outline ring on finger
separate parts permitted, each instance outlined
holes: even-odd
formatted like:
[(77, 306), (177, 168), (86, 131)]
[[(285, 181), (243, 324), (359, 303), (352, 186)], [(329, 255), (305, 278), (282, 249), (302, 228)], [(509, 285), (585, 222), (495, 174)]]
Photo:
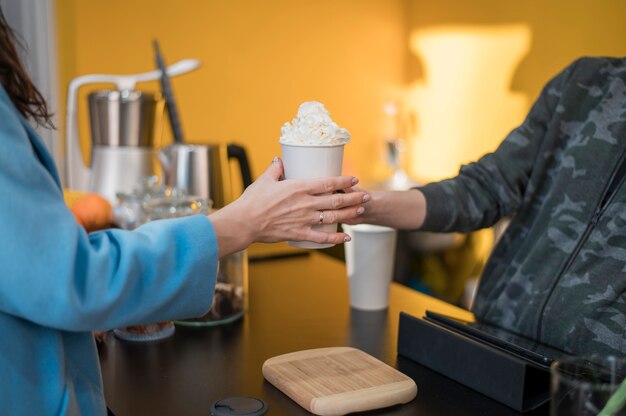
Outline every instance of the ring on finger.
[(320, 209), (319, 213), (318, 224), (323, 224), (324, 218), (324, 211), (321, 211)]

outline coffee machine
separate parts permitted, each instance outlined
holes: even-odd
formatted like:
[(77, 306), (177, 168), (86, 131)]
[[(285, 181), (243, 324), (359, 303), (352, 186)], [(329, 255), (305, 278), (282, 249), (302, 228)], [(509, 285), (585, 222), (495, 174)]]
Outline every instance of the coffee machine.
[[(154, 175), (153, 155), (155, 138), (161, 135), (160, 129), (164, 106), (164, 102), (160, 95), (134, 89), (136, 83), (157, 80), (161, 77), (161, 70), (156, 70), (139, 74), (125, 75), (113, 75), (95, 74), (78, 77), (71, 81), (68, 89), (66, 131), (66, 168), (67, 188), (77, 191), (98, 193), (115, 205), (117, 192), (131, 192), (139, 186), (145, 178)], [(78, 133), (77, 95), (80, 87), (95, 83), (114, 83), (117, 89), (96, 91), (89, 94), (88, 100), (91, 132), (91, 159), (88, 165), (83, 161)], [(165, 70), (170, 77), (179, 75), (192, 71), (200, 66), (199, 60), (185, 59), (170, 66)]]

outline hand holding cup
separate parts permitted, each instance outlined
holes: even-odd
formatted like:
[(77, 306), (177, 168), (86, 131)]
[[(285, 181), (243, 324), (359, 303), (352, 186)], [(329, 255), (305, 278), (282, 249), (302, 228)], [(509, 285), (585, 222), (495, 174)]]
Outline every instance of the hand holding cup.
[(308, 241), (324, 245), (332, 245), (342, 243), (349, 239), (347, 234), (338, 232), (324, 232), (316, 229), (322, 216), (323, 223), (335, 224), (339, 222), (352, 220), (364, 212), (363, 204), (369, 200), (369, 195), (363, 191), (351, 192), (336, 192), (351, 189), (359, 180), (350, 176), (338, 176), (316, 179), (291, 179), (281, 180), (283, 173), (283, 166), (280, 158), (275, 158), (270, 167), (251, 185), (244, 192), (242, 196), (232, 203), (209, 216), (217, 234), (220, 257), (243, 249), (253, 242)]
[[(341, 176), (344, 145), (349, 142), (350, 138), (349, 132), (332, 121), (328, 112), (321, 103), (313, 102), (305, 102), (299, 108), (297, 116), (289, 123), (285, 123), (281, 130), (280, 143), (282, 147), (282, 154), (285, 173), (285, 179), (313, 179)], [(320, 210), (317, 224), (312, 225), (313, 232), (337, 233), (337, 222), (330, 222), (329, 217), (324, 210)], [(333, 246), (333, 243), (319, 243), (311, 241), (289, 241), (290, 245), (305, 248), (325, 248)], [(333, 191), (329, 191), (321, 194), (327, 194)]]

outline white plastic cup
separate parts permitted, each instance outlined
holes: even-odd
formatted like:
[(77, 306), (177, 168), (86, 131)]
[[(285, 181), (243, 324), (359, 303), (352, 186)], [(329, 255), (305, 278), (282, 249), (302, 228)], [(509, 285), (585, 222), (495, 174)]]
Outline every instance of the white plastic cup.
[[(337, 176), (341, 176), (344, 144), (319, 146), (288, 144), (281, 144), (285, 179), (313, 179)], [(309, 248), (318, 249), (331, 247), (335, 244), (322, 244), (306, 241), (288, 241), (289, 245), (302, 248)], [(312, 230), (332, 233), (337, 232), (337, 224), (312, 225)]]
[(396, 241), (397, 231), (392, 228), (366, 224), (354, 225), (348, 225), (342, 224), (343, 230), (353, 239), (345, 244), (345, 256), (349, 286), (350, 306), (356, 309), (367, 310), (379, 310), (387, 308), (389, 304), (389, 291), (394, 269)]

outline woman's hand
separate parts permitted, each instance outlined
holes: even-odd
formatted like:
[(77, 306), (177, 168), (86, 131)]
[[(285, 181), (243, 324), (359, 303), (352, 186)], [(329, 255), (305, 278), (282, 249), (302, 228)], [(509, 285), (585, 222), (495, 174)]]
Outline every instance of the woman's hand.
[(348, 176), (306, 180), (280, 180), (283, 174), (283, 167), (280, 159), (275, 158), (270, 167), (251, 185), (246, 189), (241, 197), (227, 206), (209, 215), (217, 235), (220, 257), (244, 249), (253, 242), (306, 241), (337, 244), (350, 240), (346, 233), (327, 233), (313, 230), (312, 225), (320, 224), (320, 219), (327, 224), (351, 221), (364, 212), (364, 205), (369, 199), (369, 195), (363, 191), (353, 191), (351, 188), (358, 183), (358, 179)]

